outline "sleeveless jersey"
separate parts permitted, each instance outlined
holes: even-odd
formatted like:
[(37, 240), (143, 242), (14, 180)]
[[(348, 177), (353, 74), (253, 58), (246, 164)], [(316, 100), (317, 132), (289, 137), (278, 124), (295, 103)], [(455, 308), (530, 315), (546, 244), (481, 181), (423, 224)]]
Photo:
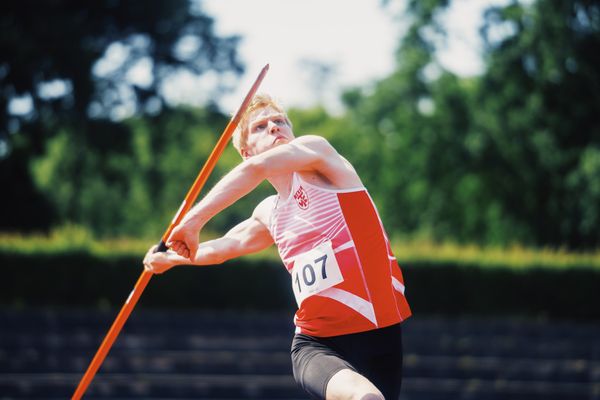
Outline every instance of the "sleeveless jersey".
[(347, 190), (334, 190), (317, 187), (301, 179), (299, 175), (294, 172), (291, 193), (287, 199), (275, 198), (269, 229), (285, 266), (292, 277), (292, 285), (298, 306), (294, 320), (296, 332), (319, 337), (326, 337), (366, 331), (388, 326), (402, 321), (412, 315), (404, 294), (404, 284), (401, 270), (391, 250), (390, 244), (372, 199), (364, 187)]

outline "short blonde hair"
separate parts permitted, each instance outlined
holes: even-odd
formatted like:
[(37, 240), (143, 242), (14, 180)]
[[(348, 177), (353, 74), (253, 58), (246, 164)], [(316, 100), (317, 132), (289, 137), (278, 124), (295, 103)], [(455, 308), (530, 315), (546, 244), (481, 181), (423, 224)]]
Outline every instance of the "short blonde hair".
[(245, 112), (244, 112), (236, 129), (233, 134), (232, 139), (233, 146), (240, 152), (246, 148), (249, 131), (248, 132), (249, 118), (255, 111), (270, 107), (274, 109), (285, 116), (286, 121), (289, 126), (292, 127), (291, 122), (282, 106), (278, 103), (268, 94), (257, 94), (253, 98)]

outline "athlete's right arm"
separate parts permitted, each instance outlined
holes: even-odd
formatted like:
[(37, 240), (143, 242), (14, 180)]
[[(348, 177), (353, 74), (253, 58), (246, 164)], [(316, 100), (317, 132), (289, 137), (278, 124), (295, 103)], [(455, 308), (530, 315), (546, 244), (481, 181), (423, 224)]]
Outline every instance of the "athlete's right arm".
[(193, 260), (180, 256), (175, 252), (170, 250), (163, 253), (154, 253), (156, 246), (152, 247), (145, 256), (144, 263), (145, 269), (151, 272), (159, 274), (177, 265), (212, 265), (219, 264), (231, 259), (263, 250), (273, 244), (273, 240), (267, 227), (273, 198), (267, 198), (257, 206), (251, 217), (237, 225), (220, 238), (200, 243), (196, 255)]

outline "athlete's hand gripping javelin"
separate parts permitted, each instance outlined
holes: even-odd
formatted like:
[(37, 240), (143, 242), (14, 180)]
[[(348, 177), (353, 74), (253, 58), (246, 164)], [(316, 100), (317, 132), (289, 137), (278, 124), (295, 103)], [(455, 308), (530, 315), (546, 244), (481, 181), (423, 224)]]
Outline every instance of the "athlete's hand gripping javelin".
[[(173, 230), (166, 243), (169, 248), (167, 252), (156, 252), (157, 245), (150, 248), (144, 258), (144, 265), (146, 270), (160, 274), (168, 270), (177, 265), (193, 264), (198, 261), (207, 257), (199, 257), (198, 251), (199, 245), (199, 234), (202, 227), (196, 222), (192, 220), (184, 218)], [(201, 260), (206, 262), (207, 260)]]
[(180, 224), (174, 228), (166, 244), (171, 249), (181, 256), (191, 260), (195, 258), (199, 243), (199, 234), (202, 227), (198, 225), (198, 223), (192, 219), (184, 217)]

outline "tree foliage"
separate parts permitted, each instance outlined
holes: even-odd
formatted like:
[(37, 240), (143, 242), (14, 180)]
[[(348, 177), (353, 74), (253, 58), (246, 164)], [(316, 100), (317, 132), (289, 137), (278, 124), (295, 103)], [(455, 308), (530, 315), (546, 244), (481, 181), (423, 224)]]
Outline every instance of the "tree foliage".
[(486, 41), (487, 71), (482, 78), (477, 97), (481, 110), (476, 121), (476, 129), (485, 140), (479, 151), (479, 167), (495, 198), (503, 198), (502, 212), (514, 220), (519, 230), (535, 238), (535, 242), (554, 245), (565, 244), (577, 248), (600, 243), (600, 199), (597, 186), (600, 181), (600, 121), (597, 116), (600, 102), (600, 3), (591, 1), (557, 1), (539, 0), (530, 7), (515, 3), (502, 8), (491, 9), (487, 12), (483, 35)]
[[(407, 27), (396, 52), (396, 70), (369, 86), (350, 88), (342, 95), (346, 113), (334, 117), (321, 107), (288, 110), (297, 134), (322, 133), (354, 165), (375, 199), (387, 229), (393, 235), (465, 242), (594, 248), (600, 244), (600, 109), (600, 4), (590, 0), (514, 2), (487, 10), (481, 32), (485, 45), (483, 75), (464, 79), (442, 68), (435, 51), (445, 36), (443, 18), (450, 0), (405, 1), (406, 13), (399, 21)], [(31, 228), (53, 213), (58, 224), (70, 221), (85, 225), (100, 235), (157, 236), (165, 228), (228, 120), (211, 105), (199, 109), (166, 107), (160, 85), (174, 68), (189, 68), (199, 74), (209, 70), (227, 73), (238, 71), (234, 38), (220, 39), (212, 35), (210, 19), (184, 2), (147, 2), (148, 14), (138, 15), (135, 2), (114, 3), (107, 1), (89, 11), (68, 2), (41, 3), (46, 7), (62, 3), (67, 11), (53, 10), (65, 19), (49, 37), (77, 37), (70, 43), (51, 46), (37, 59), (33, 36), (40, 28), (15, 30), (20, 17), (0, 17), (14, 38), (22, 34), (30, 45), (7, 54), (29, 54), (20, 87), (12, 64), (2, 61), (0, 71), (5, 114), (2, 123), (9, 138), (10, 150), (0, 162), (0, 180), (15, 185), (6, 198), (13, 206), (3, 208), (2, 227)], [(265, 184), (216, 218), (210, 229), (223, 232), (248, 214), (260, 199), (273, 191)], [(115, 42), (129, 48), (131, 59), (109, 73), (96, 74), (98, 61)], [(145, 57), (154, 60), (152, 85), (127, 82), (127, 68)], [(131, 85), (136, 111), (128, 119), (113, 118), (123, 97), (116, 88), (121, 84)], [(241, 160), (233, 149), (226, 150), (206, 188)], [(11, 114), (10, 98), (25, 93), (33, 98), (32, 112), (22, 115)], [(44, 97), (43, 83), (53, 79), (69, 82), (66, 94), (57, 98)], [(105, 23), (89, 22), (91, 33), (73, 35), (73, 25), (84, 26), (88, 12)], [(201, 48), (190, 46), (189, 32), (207, 33)], [(28, 207), (25, 213), (13, 212), (19, 204)], [(20, 43), (7, 37), (0, 39), (0, 43)], [(193, 48), (199, 52), (192, 57), (184, 57)]]
[[(52, 222), (49, 203), (32, 181), (29, 166), (34, 156), (52, 154), (55, 159), (37, 165), (53, 167), (43, 173), (44, 191), (55, 198), (53, 183), (72, 187), (72, 197), (63, 193), (56, 196), (74, 198), (80, 195), (85, 207), (96, 207), (94, 198), (78, 191), (91, 186), (107, 201), (117, 201), (125, 188), (120, 187), (116, 172), (124, 172), (123, 163), (131, 163), (130, 155), (136, 151), (131, 145), (128, 128), (120, 123), (123, 118), (135, 115), (155, 115), (168, 106), (165, 96), (165, 86), (173, 77), (186, 72), (194, 76), (213, 74), (219, 82), (214, 89), (217, 93), (224, 88), (225, 80), (218, 77), (241, 73), (242, 67), (236, 56), (237, 37), (217, 37), (213, 30), (213, 19), (202, 12), (198, 4), (186, 0), (112, 1), (81, 2), (70, 0), (39, 1), (9, 1), (3, 3), (0, 18), (0, 167), (0, 184), (4, 187), (15, 186), (4, 195), (0, 222), (1, 228), (41, 228)], [(70, 202), (57, 204), (59, 219), (68, 217), (80, 222), (88, 222)], [(44, 212), (21, 213), (17, 218), (13, 211), (25, 202)], [(63, 169), (68, 183), (53, 182), (48, 175)]]
[(426, 235), (437, 239), (506, 244), (514, 241), (534, 245), (569, 246), (575, 248), (596, 246), (600, 243), (598, 183), (600, 179), (599, 158), (600, 125), (596, 114), (600, 108), (600, 4), (590, 1), (537, 1), (530, 4), (513, 3), (488, 10), (482, 32), (486, 45), (486, 72), (478, 78), (459, 78), (441, 67), (435, 58), (435, 44), (445, 34), (439, 20), (448, 5), (447, 1), (426, 1), (407, 3), (408, 29), (397, 50), (397, 67), (394, 73), (377, 83), (372, 90), (357, 89), (348, 91), (344, 97), (358, 147), (355, 151), (369, 153), (358, 161), (376, 197), (382, 205), (386, 223), (396, 232)]
[[(236, 56), (237, 37), (219, 38), (213, 32), (213, 20), (186, 0), (162, 1), (122, 1), (104, 0), (88, 3), (67, 0), (34, 2), (13, 0), (4, 3), (0, 22), (2, 29), (0, 61), (2, 90), (0, 94), (0, 126), (4, 134), (20, 124), (41, 119), (46, 125), (54, 118), (69, 118), (75, 120), (103, 117), (119, 117), (118, 106), (124, 106), (123, 102), (132, 100), (135, 111), (157, 110), (164, 101), (161, 85), (184, 69), (197, 75), (213, 72), (241, 72), (242, 68)], [(23, 96), (31, 98), (32, 107), (26, 115), (11, 113), (9, 105), (10, 101)], [(140, 62), (148, 65), (151, 76), (143, 80), (133, 77), (133, 68), (140, 67)]]

